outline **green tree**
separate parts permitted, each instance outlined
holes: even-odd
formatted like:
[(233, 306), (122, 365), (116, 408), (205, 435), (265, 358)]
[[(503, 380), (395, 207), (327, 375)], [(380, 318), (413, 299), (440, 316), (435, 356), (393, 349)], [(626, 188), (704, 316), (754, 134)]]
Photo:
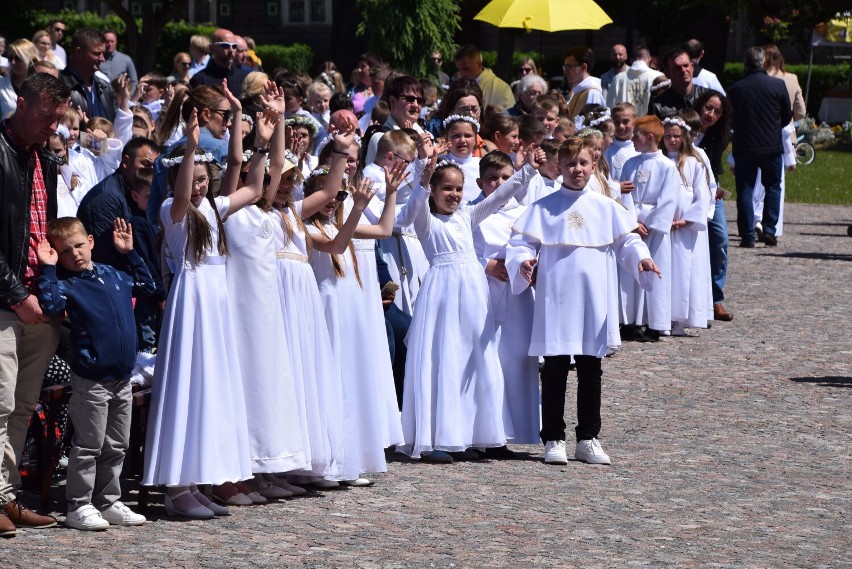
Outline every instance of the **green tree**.
[(452, 0), (356, 0), (362, 15), (357, 28), (357, 34), (367, 37), (370, 50), (382, 55), (389, 63), (415, 76), (425, 77), (435, 74), (430, 56), (433, 50), (441, 51), (446, 57), (456, 51), (453, 36), (460, 27), (459, 4)]
[(188, 0), (162, 0), (158, 2), (141, 2), (142, 11), (141, 20), (137, 20), (125, 6), (123, 0), (105, 0), (107, 5), (125, 24), (124, 42), (127, 47), (127, 53), (134, 59), (140, 74), (155, 68), (157, 41), (166, 24), (181, 17), (185, 17), (188, 6)]

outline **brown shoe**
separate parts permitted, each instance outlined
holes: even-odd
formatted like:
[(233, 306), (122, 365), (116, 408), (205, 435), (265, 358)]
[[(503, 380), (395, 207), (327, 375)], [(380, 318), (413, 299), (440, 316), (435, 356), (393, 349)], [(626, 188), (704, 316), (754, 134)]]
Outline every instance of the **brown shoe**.
[(12, 521), (0, 509), (0, 537), (8, 538), (16, 536), (16, 527)]
[(19, 501), (15, 500), (7, 503), (3, 507), (4, 513), (13, 524), (18, 527), (26, 527), (36, 529), (48, 528), (58, 525), (55, 517), (42, 515), (36, 513), (22, 505)]
[(716, 303), (714, 306), (714, 319), (721, 321), (733, 321), (733, 315), (726, 311), (722, 304)]

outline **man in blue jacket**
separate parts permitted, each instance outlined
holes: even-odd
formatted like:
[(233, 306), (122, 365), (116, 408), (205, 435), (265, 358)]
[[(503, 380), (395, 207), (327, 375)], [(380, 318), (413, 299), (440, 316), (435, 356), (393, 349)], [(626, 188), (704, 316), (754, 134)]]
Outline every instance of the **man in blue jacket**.
[(38, 296), (43, 309), (47, 314), (70, 314), (72, 351), (71, 374), (72, 393), (68, 410), (75, 429), (67, 471), (66, 498), (68, 502), (67, 527), (84, 530), (103, 530), (112, 525), (138, 525), (146, 522), (145, 516), (134, 513), (121, 502), (120, 475), (125, 454), (129, 444), (132, 393), (129, 379), (136, 361), (136, 331), (132, 303), (133, 289), (152, 293), (155, 287), (149, 271), (140, 256), (134, 252), (131, 228), (123, 219), (117, 218), (114, 223), (113, 244), (125, 256), (130, 275), (109, 265), (92, 263), (93, 238), (78, 219), (66, 217), (49, 223), (47, 240), (39, 242), (37, 254), (43, 270), (38, 280)]
[(775, 232), (780, 212), (781, 196), (781, 180), (783, 164), (782, 130), (792, 119), (791, 105), (785, 84), (782, 80), (769, 76), (764, 68), (765, 54), (761, 47), (749, 47), (744, 54), (745, 77), (731, 86), (728, 91), (728, 97), (733, 107), (733, 155), (735, 162), (735, 173), (738, 215), (737, 222), (742, 247), (754, 248), (756, 239), (753, 204), (753, 194), (759, 168), (761, 175), (761, 181), (766, 191), (763, 216), (763, 239), (767, 246), (777, 246)]

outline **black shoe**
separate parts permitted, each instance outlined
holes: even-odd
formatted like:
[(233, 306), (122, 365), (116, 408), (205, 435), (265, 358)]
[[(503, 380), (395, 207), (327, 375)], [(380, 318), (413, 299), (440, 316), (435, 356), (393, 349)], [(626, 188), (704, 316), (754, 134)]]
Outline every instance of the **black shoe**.
[(641, 342), (658, 342), (661, 335), (659, 331), (653, 329), (647, 328), (642, 334), (641, 338), (638, 340)]
[(741, 241), (739, 247), (744, 248), (755, 248), (755, 242), (753, 241)]
[(777, 246), (777, 238), (773, 235), (764, 234), (763, 239), (763, 240), (767, 247), (773, 247)]
[(492, 448), (486, 448), (485, 453), (485, 458), (499, 460), (513, 460), (517, 458), (516, 453), (504, 445), (504, 446)]
[(481, 453), (475, 449), (468, 449), (464, 451), (454, 452), (447, 452), (454, 461), (476, 461), (481, 460), (485, 458), (484, 453)]
[(633, 325), (622, 325), (620, 329), (620, 336), (622, 341), (636, 341), (640, 340), (642, 335), (642, 331), (641, 326)]

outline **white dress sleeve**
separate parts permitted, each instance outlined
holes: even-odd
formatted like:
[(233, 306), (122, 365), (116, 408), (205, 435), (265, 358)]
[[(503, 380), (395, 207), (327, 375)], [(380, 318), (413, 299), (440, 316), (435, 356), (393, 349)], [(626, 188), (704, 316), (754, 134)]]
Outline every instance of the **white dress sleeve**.
[(486, 218), (498, 210), (508, 202), (510, 198), (515, 197), (521, 202), (524, 197), (517, 197), (523, 189), (524, 192), (537, 171), (527, 164), (517, 172), (509, 179), (483, 200), (475, 205), (469, 207), (471, 222), (471, 226), (475, 228)]

